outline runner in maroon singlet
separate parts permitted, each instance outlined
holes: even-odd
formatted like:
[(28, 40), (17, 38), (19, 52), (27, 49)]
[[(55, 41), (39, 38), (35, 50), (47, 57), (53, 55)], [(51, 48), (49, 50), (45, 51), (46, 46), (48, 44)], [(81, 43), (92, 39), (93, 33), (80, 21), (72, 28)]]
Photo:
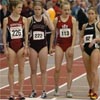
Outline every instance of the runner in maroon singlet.
[[(19, 91), (18, 95), (20, 100), (24, 100), (25, 98), (23, 93), (23, 89), (24, 75), (24, 65), (25, 57), (27, 53), (27, 47), (28, 37), (27, 30), (28, 32), (27, 27), (27, 19), (24, 17), (20, 16), (20, 12), (21, 14), (23, 4), (21, 0), (14, 0), (10, 2), (10, 9), (12, 12), (10, 16), (4, 19), (3, 26), (3, 37), (4, 51), (7, 58), (9, 68), (8, 75), (8, 79), (10, 87), (10, 95), (9, 100), (13, 100), (15, 99), (14, 96), (15, 96), (14, 89), (14, 68), (15, 60), (17, 57), (18, 66), (19, 80), (18, 78), (19, 82)], [(6, 38), (7, 36), (7, 40)]]
[(50, 49), (50, 53), (52, 53), (52, 51), (55, 51), (51, 48), (53, 47), (53, 43), (55, 34), (56, 32), (56, 37), (57, 37), (56, 41), (55, 52), (55, 71), (54, 75), (55, 83), (55, 94), (53, 95), (59, 95), (58, 93), (59, 77), (61, 64), (64, 56), (64, 52), (65, 54), (67, 64), (66, 67), (68, 75), (67, 76), (67, 81), (68, 85), (67, 86), (67, 90), (66, 97), (67, 97), (71, 98), (72, 96), (71, 92), (70, 92), (72, 81), (72, 70), (73, 58), (74, 50), (74, 46), (76, 39), (76, 22), (75, 18), (73, 18), (70, 14), (71, 10), (70, 12), (70, 4), (67, 2), (63, 2), (61, 6), (62, 11), (62, 15), (59, 16), (55, 18), (54, 23), (55, 28), (55, 32), (53, 34), (52, 32), (51, 38)]

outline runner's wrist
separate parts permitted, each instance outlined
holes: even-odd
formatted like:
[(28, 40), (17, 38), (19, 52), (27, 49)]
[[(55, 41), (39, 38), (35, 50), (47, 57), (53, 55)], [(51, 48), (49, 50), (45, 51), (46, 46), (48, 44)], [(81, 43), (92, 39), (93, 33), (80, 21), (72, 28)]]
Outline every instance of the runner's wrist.
[(26, 46), (23, 47), (28, 48), (27, 44)]

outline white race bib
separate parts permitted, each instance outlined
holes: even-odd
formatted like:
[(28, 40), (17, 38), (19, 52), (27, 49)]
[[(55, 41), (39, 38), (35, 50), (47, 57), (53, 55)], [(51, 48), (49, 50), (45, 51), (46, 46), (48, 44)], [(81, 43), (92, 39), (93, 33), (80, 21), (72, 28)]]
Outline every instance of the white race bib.
[(10, 27), (11, 40), (12, 39), (16, 39), (23, 38), (23, 36), (22, 27)]
[(38, 31), (34, 31), (33, 34), (33, 40), (43, 40), (44, 38), (44, 32)]
[(66, 28), (62, 29), (64, 28), (60, 29), (60, 37), (63, 38), (67, 38), (71, 36), (71, 30), (68, 28)]
[(93, 39), (93, 35), (85, 35), (84, 38), (84, 42), (86, 43), (90, 43)]

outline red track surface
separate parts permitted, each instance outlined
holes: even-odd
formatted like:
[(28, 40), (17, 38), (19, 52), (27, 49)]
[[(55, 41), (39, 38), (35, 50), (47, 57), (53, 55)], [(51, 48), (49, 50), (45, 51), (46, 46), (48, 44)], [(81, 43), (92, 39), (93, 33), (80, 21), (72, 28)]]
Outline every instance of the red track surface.
[[(85, 68), (84, 70), (82, 59), (81, 59), (74, 61), (73, 68), (73, 79), (79, 76), (84, 73), (85, 73)], [(54, 80), (53, 76), (54, 72), (54, 69), (51, 70), (47, 72), (48, 78), (47, 76), (48, 81), (47, 86), (47, 91), (54, 89)], [(28, 80), (25, 80), (24, 85), (24, 93), (26, 97), (29, 96), (30, 92), (31, 94), (31, 88), (30, 79), (26, 79)], [(61, 70), (60, 81), (58, 82), (60, 82), (59, 85), (64, 84), (66, 81), (66, 75), (67, 71), (66, 73), (66, 68), (64, 64), (61, 68)], [(4, 99), (5, 97), (5, 99), (9, 97), (9, 87), (5, 88), (0, 90), (0, 99)], [(38, 95), (36, 96), (39, 96), (41, 92), (42, 87), (41, 84), (41, 78), (39, 74), (37, 77), (37, 91)], [(15, 84), (15, 92), (17, 95), (18, 91), (18, 84)]]
[[(6, 57), (2, 54), (0, 54), (0, 69), (6, 68), (8, 65), (7, 66), (7, 61)], [(15, 64), (17, 64), (17, 61), (15, 61)], [(26, 61), (27, 61), (27, 60), (26, 59)]]
[(6, 58), (4, 54), (0, 54), (0, 69), (6, 68), (7, 67)]

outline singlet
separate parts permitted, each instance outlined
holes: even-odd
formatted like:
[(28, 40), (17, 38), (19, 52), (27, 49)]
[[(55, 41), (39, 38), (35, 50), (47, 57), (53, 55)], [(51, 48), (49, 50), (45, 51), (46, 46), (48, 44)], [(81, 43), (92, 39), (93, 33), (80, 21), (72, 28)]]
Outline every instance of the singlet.
[(8, 23), (7, 28), (8, 32), (7, 37), (7, 42), (9, 42), (13, 40), (18, 40), (19, 39), (23, 41), (24, 39), (23, 40), (24, 34), (23, 22), (23, 18), (21, 15), (20, 18), (19, 17), (18, 21), (13, 21), (9, 15), (8, 19)]
[[(96, 24), (97, 26), (97, 22), (95, 23), (94, 23), (90, 25), (88, 24), (90, 23), (87, 23), (84, 31), (84, 44), (88, 46), (91, 41), (96, 38), (99, 38), (100, 36), (100, 34), (99, 29), (98, 31)], [(97, 43), (93, 46), (97, 48), (98, 44), (97, 46)]]
[(66, 22), (62, 22), (60, 16), (58, 16), (58, 20), (57, 24), (56, 28), (57, 26), (57, 43), (62, 44), (66, 44), (71, 45), (72, 43), (72, 30), (73, 26), (72, 21), (72, 16), (69, 16), (68, 20)]
[(46, 36), (46, 31), (45, 33), (46, 26), (44, 22), (44, 18), (42, 16), (42, 20), (39, 22), (36, 21), (34, 17), (33, 15), (31, 23), (30, 22), (29, 33), (30, 31), (29, 36), (30, 47), (35, 48), (40, 47), (42, 47), (40, 48), (39, 48), (39, 50), (36, 50), (39, 51), (41, 50), (40, 49), (43, 47), (47, 45)]
[(7, 36), (7, 40), (9, 47), (15, 51), (16, 52), (20, 51), (18, 50), (21, 49), (23, 47), (24, 35), (23, 21), (23, 17), (21, 15), (20, 18), (19, 17), (18, 21), (13, 21), (9, 15), (8, 19), (8, 23), (7, 28), (8, 32)]

